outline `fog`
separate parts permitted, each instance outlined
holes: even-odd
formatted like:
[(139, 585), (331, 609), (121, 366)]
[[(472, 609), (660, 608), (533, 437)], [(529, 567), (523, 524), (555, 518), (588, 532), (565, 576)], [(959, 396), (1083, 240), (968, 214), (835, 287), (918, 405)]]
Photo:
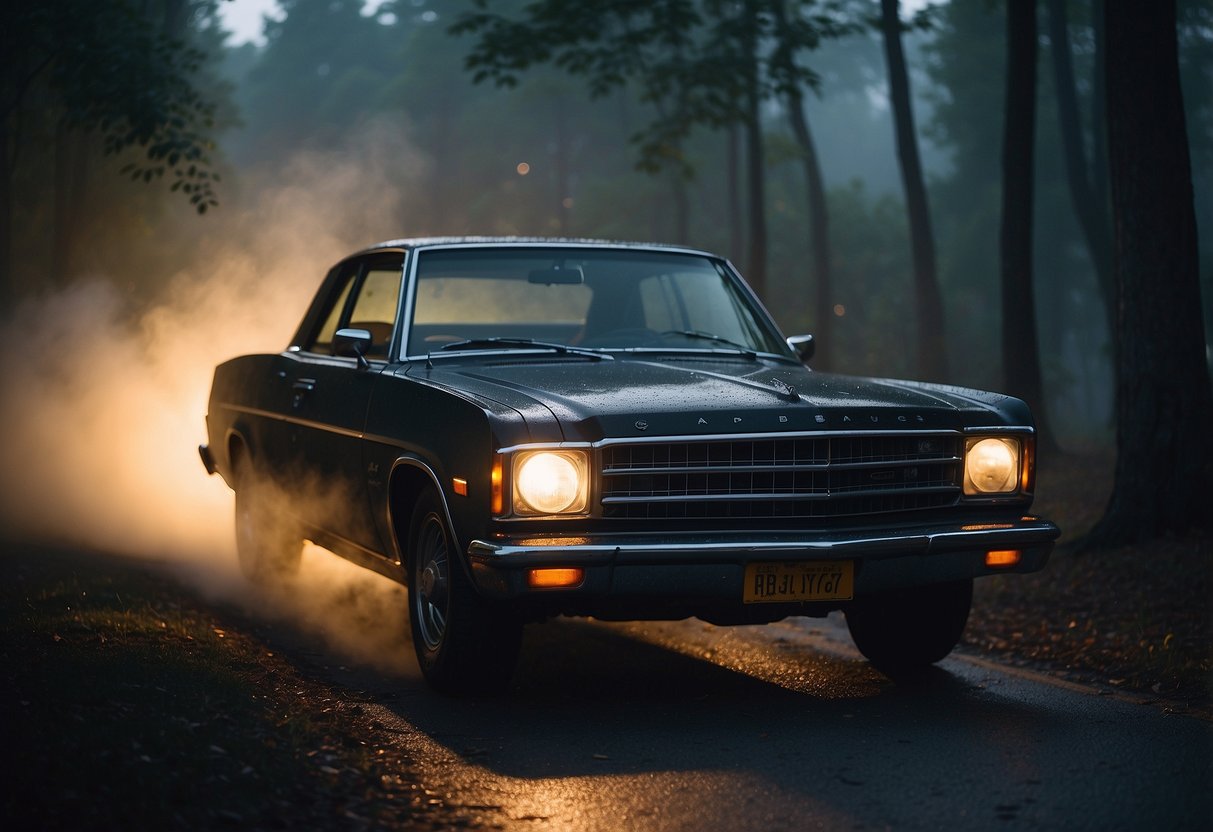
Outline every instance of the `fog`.
[(227, 206), (150, 301), (131, 295), (106, 274), (88, 275), (65, 288), (21, 301), (0, 330), (0, 434), (1, 522), (9, 537), (75, 545), (102, 552), (141, 557), (166, 565), (210, 595), (298, 621), (360, 657), (397, 667), (407, 621), (400, 589), (310, 546), (300, 578), (280, 592), (255, 593), (237, 572), (234, 545), (232, 493), (219, 476), (207, 477), (196, 448), (206, 437), (204, 420), (213, 370), (223, 360), (249, 352), (277, 352), (287, 344), (328, 266), (355, 248), (394, 236), (387, 218), (401, 215), (400, 191), (381, 188), (389, 158), (397, 180), (403, 167), (420, 176), (426, 163), (408, 144), (401, 124), (383, 119), (364, 125), (347, 144), (331, 150), (302, 152), (260, 177), (274, 184), (248, 190), (239, 203)]

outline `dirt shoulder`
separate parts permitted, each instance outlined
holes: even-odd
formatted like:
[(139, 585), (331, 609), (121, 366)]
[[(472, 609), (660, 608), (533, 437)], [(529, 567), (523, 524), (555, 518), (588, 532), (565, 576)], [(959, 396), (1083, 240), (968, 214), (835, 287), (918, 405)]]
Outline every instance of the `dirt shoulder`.
[(409, 774), (410, 761), (390, 743), (375, 742), (378, 732), (355, 692), (327, 685), (242, 630), (244, 625), (200, 604), (173, 582), (134, 562), (10, 544), (2, 556), (9, 569), (0, 591), (0, 660), (7, 669), (0, 683), (0, 735), (7, 760), (0, 798), (0, 815), (12, 829), (79, 829), (326, 828), (429, 829), (447, 825), (435, 815), (440, 809)]
[(1099, 519), (1111, 489), (1112, 461), (1109, 457), (1066, 455), (1049, 461), (1040, 474), (1034, 511), (1058, 523), (1064, 534), (1046, 569), (1031, 575), (1008, 575), (978, 580), (963, 649), (977, 650), (1004, 663), (1032, 667), (1100, 688), (1130, 690), (1161, 700), (1169, 710), (1210, 712), (1213, 645), (1213, 538), (1203, 534), (1142, 545), (1077, 551), (1074, 545)]

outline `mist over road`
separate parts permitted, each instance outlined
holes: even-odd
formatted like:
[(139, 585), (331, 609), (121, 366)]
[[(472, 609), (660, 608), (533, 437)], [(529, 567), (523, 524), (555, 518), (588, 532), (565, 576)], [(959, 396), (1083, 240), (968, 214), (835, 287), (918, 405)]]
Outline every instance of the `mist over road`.
[(417, 762), (422, 784), (459, 824), (507, 829), (636, 830), (965, 829), (1208, 829), (1212, 820), (1213, 725), (1196, 718), (1164, 713), (1161, 708), (1041, 679), (956, 655), (915, 684), (895, 684), (863, 662), (849, 644), (841, 620), (794, 620), (766, 627), (718, 628), (698, 622), (619, 624), (564, 619), (529, 628), (514, 690), (502, 700), (454, 700), (429, 692), (412, 663), (394, 673), (326, 665), (332, 658), (303, 647), (320, 674), (366, 694), (368, 711), (382, 727), (384, 742), (401, 744)]

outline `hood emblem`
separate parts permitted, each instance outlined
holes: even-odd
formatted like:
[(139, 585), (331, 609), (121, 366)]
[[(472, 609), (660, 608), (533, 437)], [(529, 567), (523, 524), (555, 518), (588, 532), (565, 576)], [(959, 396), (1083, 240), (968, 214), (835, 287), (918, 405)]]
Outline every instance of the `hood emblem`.
[(772, 385), (778, 392), (782, 396), (792, 400), (795, 400), (799, 398), (795, 387), (788, 384), (780, 379), (777, 378), (772, 380)]
[(637, 430), (643, 431), (647, 430), (648, 426), (648, 422), (644, 420), (638, 420), (634, 423)]

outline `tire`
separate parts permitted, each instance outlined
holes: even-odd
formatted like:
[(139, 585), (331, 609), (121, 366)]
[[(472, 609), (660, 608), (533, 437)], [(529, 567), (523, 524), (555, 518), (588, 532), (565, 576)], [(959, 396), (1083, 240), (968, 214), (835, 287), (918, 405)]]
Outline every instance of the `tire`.
[(921, 670), (947, 656), (959, 642), (970, 612), (972, 596), (972, 578), (959, 581), (876, 595), (856, 601), (846, 611), (847, 625), (856, 647), (878, 669), (891, 673), (903, 673)]
[(249, 463), (243, 462), (238, 467), (235, 494), (236, 550), (241, 572), (252, 582), (261, 585), (280, 584), (299, 571), (302, 553), (302, 539), (294, 525), (274, 503), (282, 497), (263, 479), (253, 472)]
[(417, 501), (410, 524), (408, 555), (408, 589), (410, 626), (417, 659), (426, 681), (436, 690), (453, 695), (492, 695), (504, 691), (510, 682), (520, 649), (522, 624), (516, 616), (478, 596), (459, 560), (441, 502), (433, 489), (427, 489)]

